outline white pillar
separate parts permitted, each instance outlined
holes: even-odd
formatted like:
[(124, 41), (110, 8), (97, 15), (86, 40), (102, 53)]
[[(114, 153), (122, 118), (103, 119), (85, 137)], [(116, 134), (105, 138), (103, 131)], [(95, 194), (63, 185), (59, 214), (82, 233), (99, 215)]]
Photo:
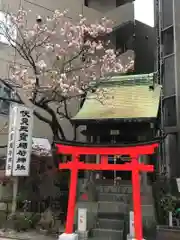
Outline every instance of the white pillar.
[(87, 208), (78, 208), (78, 232), (86, 232), (87, 230)]
[(173, 227), (173, 222), (172, 211), (170, 211), (169, 214), (169, 226), (172, 227)]
[(78, 239), (81, 240), (87, 240), (88, 238), (87, 222), (87, 208), (78, 208), (78, 228), (76, 232), (78, 235)]
[(130, 235), (131, 237), (135, 237), (134, 224), (134, 212), (132, 211), (130, 211), (129, 216), (129, 223)]
[[(127, 240), (136, 240), (135, 236), (134, 223), (134, 213), (135, 212), (131, 211), (129, 213), (129, 231), (130, 231), (128, 235), (127, 236)], [(145, 240), (144, 237), (143, 240)]]

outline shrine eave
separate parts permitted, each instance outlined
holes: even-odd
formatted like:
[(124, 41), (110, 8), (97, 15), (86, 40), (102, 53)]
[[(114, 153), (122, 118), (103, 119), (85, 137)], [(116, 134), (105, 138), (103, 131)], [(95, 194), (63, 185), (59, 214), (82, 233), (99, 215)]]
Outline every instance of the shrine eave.
[(118, 148), (123, 147), (133, 147), (137, 146), (146, 145), (159, 144), (161, 140), (160, 138), (156, 138), (151, 141), (138, 141), (135, 143), (124, 144), (116, 143), (107, 143), (109, 144), (97, 143), (84, 142), (76, 141), (55, 141), (55, 145), (57, 146), (58, 145), (75, 146), (80, 147), (90, 147), (94, 148), (103, 147), (109, 148), (116, 147)]
[(153, 117), (145, 118), (147, 117), (144, 117), (140, 118), (112, 118), (96, 119), (72, 119), (72, 122), (77, 125), (81, 125), (85, 124), (85, 125), (89, 124), (106, 123), (151, 123), (156, 121), (157, 119), (157, 117)]

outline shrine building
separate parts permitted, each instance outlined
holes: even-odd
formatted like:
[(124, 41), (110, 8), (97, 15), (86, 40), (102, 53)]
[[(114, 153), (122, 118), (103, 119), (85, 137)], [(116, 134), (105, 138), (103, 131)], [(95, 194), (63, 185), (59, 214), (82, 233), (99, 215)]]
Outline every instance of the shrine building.
[[(145, 232), (144, 227), (156, 225), (155, 211), (152, 190), (153, 173), (158, 167), (158, 146), (157, 142), (159, 129), (159, 117), (161, 86), (156, 83), (155, 75), (153, 74), (112, 76), (108, 81), (103, 80), (99, 86), (104, 94), (104, 100), (97, 98), (96, 92), (89, 94), (86, 98), (80, 110), (74, 118), (72, 119), (76, 128), (80, 130), (87, 140), (83, 143), (61, 143), (57, 143), (58, 152), (67, 155), (72, 154), (72, 158), (66, 158), (59, 165), (60, 170), (67, 169), (71, 170), (71, 178), (69, 190), (69, 198), (66, 229), (69, 234), (72, 230), (71, 224), (73, 224), (73, 231), (77, 230), (78, 220), (78, 208), (87, 208), (87, 229), (89, 239), (95, 239), (100, 238), (107, 239), (111, 238), (120, 240), (129, 233), (132, 234), (129, 228), (129, 212), (134, 211), (136, 239), (143, 239)], [(75, 220), (71, 214), (74, 207)], [(138, 172), (136, 176), (136, 169)]]
[[(153, 73), (151, 74), (115, 76), (110, 79), (112, 80), (103, 81), (100, 87), (105, 89), (104, 97), (104, 101), (97, 99), (96, 94), (91, 94), (85, 101), (81, 109), (73, 119), (76, 128), (85, 128), (81, 132), (86, 138), (86, 142), (90, 143), (105, 144), (107, 145), (111, 143), (124, 144), (134, 144), (140, 142), (146, 142), (151, 141), (156, 138), (159, 127), (159, 106), (160, 102), (161, 86), (155, 83), (155, 77)], [(126, 173), (119, 171), (111, 171), (107, 172), (103, 172), (99, 173), (100, 179), (105, 179), (112, 182), (117, 178), (121, 178), (123, 180), (131, 180), (131, 174), (127, 172)], [(111, 163), (123, 163), (129, 161), (129, 155), (121, 156), (116, 156), (110, 155), (107, 160)], [(150, 156), (140, 156), (140, 161), (146, 163), (150, 163), (154, 157)], [(91, 155), (91, 162), (93, 161), (98, 162), (98, 156), (94, 156), (93, 160)]]

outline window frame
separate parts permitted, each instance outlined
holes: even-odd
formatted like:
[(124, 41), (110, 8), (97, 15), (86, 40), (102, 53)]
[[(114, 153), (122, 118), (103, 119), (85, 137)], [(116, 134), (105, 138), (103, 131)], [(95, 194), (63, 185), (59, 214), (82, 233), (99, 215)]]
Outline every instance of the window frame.
[[(4, 97), (5, 98), (10, 99), (11, 97), (12, 92), (11, 89), (6, 87), (5, 85), (1, 84), (0, 85), (0, 97)], [(0, 101), (0, 115), (5, 115), (5, 116), (9, 115), (10, 103), (11, 102), (7, 102), (7, 108), (3, 106), (3, 102), (5, 101), (1, 100)], [(9, 90), (9, 94), (7, 93), (5, 89), (8, 89)]]

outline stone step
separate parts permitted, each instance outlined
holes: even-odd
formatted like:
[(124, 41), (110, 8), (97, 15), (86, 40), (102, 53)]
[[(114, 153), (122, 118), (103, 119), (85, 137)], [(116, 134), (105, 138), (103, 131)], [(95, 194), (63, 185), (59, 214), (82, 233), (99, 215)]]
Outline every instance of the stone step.
[(115, 202), (130, 203), (132, 197), (131, 194), (123, 194), (119, 193), (121, 194), (117, 193), (116, 194), (110, 193), (98, 193), (98, 201), (104, 201)]
[(95, 237), (89, 237), (88, 240), (110, 240), (107, 238), (101, 237), (103, 238)]
[(123, 240), (123, 230), (119, 230), (103, 229), (96, 228), (92, 230), (92, 233), (93, 237), (98, 237), (98, 239), (101, 238), (106, 239), (119, 240)]
[[(121, 202), (127, 204), (129, 204), (133, 202), (133, 198), (132, 194), (128, 194), (114, 193), (98, 193), (97, 196), (97, 200), (100, 201), (104, 201), (108, 202), (106, 201), (113, 202)], [(141, 202), (144, 204), (152, 204), (153, 200), (152, 194), (146, 193), (148, 194), (141, 193)]]
[[(127, 181), (122, 181), (122, 182), (120, 181), (119, 183), (115, 185), (113, 184), (96, 184), (96, 188), (99, 193), (115, 193), (119, 194), (117, 193), (126, 194), (132, 194), (132, 184), (128, 182), (130, 181), (125, 182)], [(152, 193), (152, 189), (151, 186), (147, 185), (145, 190), (142, 186), (141, 189), (141, 193), (145, 192), (146, 194), (148, 193)]]
[[(154, 203), (154, 199), (153, 199), (152, 195), (148, 194), (146, 195), (141, 195), (141, 204), (146, 205), (152, 205)], [(133, 196), (129, 197), (129, 199), (128, 203), (132, 205), (133, 207), (133, 197), (131, 197)]]
[(102, 213), (98, 212), (97, 217), (99, 219), (108, 219), (112, 220), (110, 219), (117, 220), (124, 220), (128, 214), (120, 213), (115, 212), (117, 213)]
[(126, 204), (119, 202), (114, 203), (116, 202), (100, 201), (98, 203), (98, 212), (101, 213), (99, 212), (104, 213), (127, 213), (129, 208), (129, 206), (130, 205)]
[(119, 184), (121, 185), (98, 185), (96, 186), (97, 192), (107, 194), (107, 193), (120, 194), (131, 194), (132, 192), (132, 185), (123, 185)]
[(78, 240), (85, 240), (89, 238), (89, 232), (88, 231), (84, 232), (76, 231), (76, 232), (78, 235)]
[[(96, 185), (109, 186), (113, 186), (114, 184), (114, 180), (112, 179), (96, 179), (95, 182)], [(128, 180), (117, 180), (117, 184), (124, 185), (132, 185), (132, 181)]]
[(106, 229), (119, 230), (123, 230), (124, 228), (124, 222), (123, 220), (111, 219), (99, 218), (97, 221), (97, 227), (99, 228)]
[[(110, 238), (106, 237), (108, 238), (102, 237), (89, 237), (88, 240), (111, 240), (111, 238)], [(112, 238), (112, 240), (113, 240), (113, 239)]]

